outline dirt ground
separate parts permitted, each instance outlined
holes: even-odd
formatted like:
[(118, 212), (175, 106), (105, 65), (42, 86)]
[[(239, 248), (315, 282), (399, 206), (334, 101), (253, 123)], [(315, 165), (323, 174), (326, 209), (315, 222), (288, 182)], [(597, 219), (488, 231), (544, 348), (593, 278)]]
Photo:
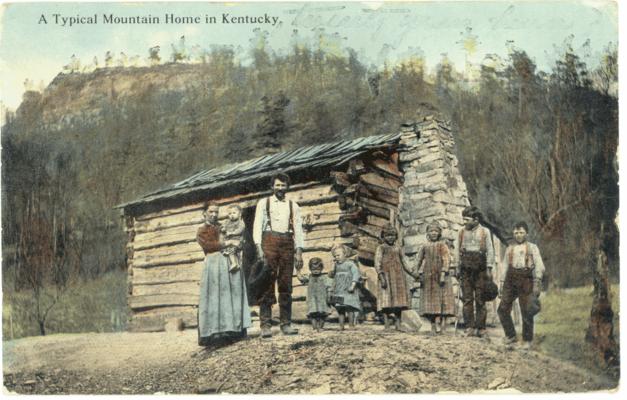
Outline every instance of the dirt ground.
[(496, 330), (491, 332), (492, 339), (463, 338), (450, 332), (442, 336), (433, 337), (424, 333), (385, 332), (380, 325), (363, 325), (341, 332), (333, 324), (320, 333), (312, 332), (309, 326), (300, 327), (300, 335), (284, 337), (277, 332), (272, 339), (251, 338), (220, 348), (207, 349), (197, 346), (196, 331), (144, 333), (69, 334), (26, 338), (3, 343), (3, 366), (5, 391), (27, 394), (69, 394), (240, 393), (328, 394), (333, 393), (400, 393), (471, 392), (493, 390), (504, 392), (579, 392), (612, 389), (618, 384), (583, 369), (533, 351), (504, 347)]

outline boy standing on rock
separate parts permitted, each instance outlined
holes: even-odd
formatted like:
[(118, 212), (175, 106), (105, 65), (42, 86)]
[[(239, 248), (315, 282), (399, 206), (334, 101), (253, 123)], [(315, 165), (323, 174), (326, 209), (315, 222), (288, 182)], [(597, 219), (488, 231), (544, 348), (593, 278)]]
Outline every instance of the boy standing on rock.
[(513, 321), (511, 316), (512, 304), (515, 299), (519, 299), (523, 323), (522, 334), (525, 349), (530, 349), (533, 336), (533, 314), (530, 310), (540, 294), (541, 290), (542, 278), (545, 268), (537, 245), (527, 241), (528, 225), (524, 222), (517, 222), (513, 229), (514, 243), (507, 247), (502, 264), (507, 268), (505, 276), (500, 284), (499, 293), (502, 298), (497, 312), (506, 336), (504, 340), (506, 344), (514, 344), (517, 339)]
[(473, 206), (469, 206), (462, 211), (464, 226), (460, 231), (456, 240), (454, 252), (454, 260), (457, 264), (457, 275), (461, 281), (464, 320), (466, 327), (464, 335), (482, 337), (486, 336), (486, 324), (487, 312), (484, 299), (484, 293), (487, 282), (492, 279), (492, 270), (495, 264), (494, 259), (494, 252), (491, 235), (488, 229), (480, 225), (482, 216), (479, 210)]

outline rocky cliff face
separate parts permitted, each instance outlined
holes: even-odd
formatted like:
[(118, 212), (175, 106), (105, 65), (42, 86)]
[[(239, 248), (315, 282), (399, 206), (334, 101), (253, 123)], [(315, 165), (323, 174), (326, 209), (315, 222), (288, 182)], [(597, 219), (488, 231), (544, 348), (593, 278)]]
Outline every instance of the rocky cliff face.
[[(31, 91), (26, 93), (12, 123), (6, 126), (5, 132), (10, 136), (33, 139), (50, 147), (74, 151), (72, 168), (82, 171), (86, 181), (98, 180), (117, 181), (109, 190), (108, 207), (182, 178), (193, 171), (230, 161), (231, 149), (245, 150), (242, 140), (229, 147), (234, 132), (255, 131), (254, 109), (244, 116), (237, 118), (249, 101), (240, 95), (245, 85), (237, 86), (232, 79), (221, 79), (215, 67), (207, 64), (166, 64), (160, 66), (136, 68), (102, 68), (90, 73), (59, 74), (42, 93)], [(100, 177), (99, 171), (107, 171)]]
[(25, 93), (23, 101), (17, 112), (17, 117), (33, 119), (35, 112), (40, 111), (36, 122), (38, 126), (52, 132), (72, 128), (93, 126), (104, 122), (107, 109), (114, 105), (119, 105), (129, 100), (138, 98), (148, 91), (153, 91), (159, 95), (178, 93), (180, 103), (171, 105), (176, 107), (184, 104), (185, 100), (184, 92), (199, 83), (202, 65), (167, 64), (162, 66), (135, 68), (102, 68), (90, 73), (59, 74), (42, 93), (31, 91)]

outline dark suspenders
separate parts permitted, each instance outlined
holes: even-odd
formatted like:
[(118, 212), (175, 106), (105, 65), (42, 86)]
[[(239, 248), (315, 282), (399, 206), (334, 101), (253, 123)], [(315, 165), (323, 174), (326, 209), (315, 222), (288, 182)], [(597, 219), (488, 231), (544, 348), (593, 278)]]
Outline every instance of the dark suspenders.
[[(531, 261), (533, 261), (533, 255), (530, 251), (530, 249), (529, 242), (526, 242), (525, 251), (525, 268), (529, 269), (533, 267), (529, 266), (531, 265)], [(508, 268), (512, 268), (513, 270), (513, 256), (514, 248), (513, 246), (509, 248), (508, 249)], [(535, 262), (533, 265), (535, 266)]]
[(270, 231), (272, 231), (270, 213), (270, 198), (267, 198), (266, 201), (266, 212), (267, 224)]
[[(293, 208), (292, 201), (288, 199), (289, 205), (289, 219), (288, 232), (294, 232), (293, 215)], [(272, 230), (270, 214), (270, 198), (266, 198), (266, 215), (268, 227), (271, 232)]]
[[(480, 251), (486, 253), (487, 253), (487, 247), (486, 238), (487, 234), (486, 234), (485, 230), (481, 230), (480, 243)], [(459, 247), (460, 252), (464, 250), (463, 249), (464, 229), (462, 228), (459, 232)]]

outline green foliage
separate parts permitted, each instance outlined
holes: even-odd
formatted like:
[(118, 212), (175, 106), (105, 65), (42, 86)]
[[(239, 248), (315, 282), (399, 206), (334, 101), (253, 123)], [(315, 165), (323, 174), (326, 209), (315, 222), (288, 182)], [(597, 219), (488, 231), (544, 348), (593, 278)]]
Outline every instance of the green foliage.
[[(117, 271), (104, 274), (92, 280), (83, 280), (72, 285), (64, 294), (52, 310), (46, 322), (46, 334), (62, 333), (91, 332), (109, 332), (125, 330), (128, 312), (126, 295), (127, 291), (127, 273), (122, 271)], [(40, 334), (34, 313), (34, 300), (31, 292), (27, 290), (16, 291), (4, 289), (3, 294), (3, 340)], [(47, 287), (43, 291), (52, 294), (55, 288)]]
[[(42, 94), (27, 92), (17, 114), (4, 126), (2, 138), (4, 287), (15, 288), (18, 265), (14, 256), (22, 226), (18, 212), (35, 191), (47, 192), (52, 186), (47, 176), (62, 180), (62, 171), (74, 171), (67, 193), (67, 219), (76, 235), (83, 240), (79, 275), (91, 279), (110, 271), (123, 270), (126, 238), (118, 212), (111, 207), (187, 177), (198, 171), (268, 153), (323, 142), (398, 131), (400, 124), (434, 112), (452, 118), (461, 169), (472, 200), (506, 236), (515, 220), (525, 219), (531, 226), (530, 238), (540, 244), (551, 285), (574, 286), (589, 283), (594, 252), (601, 245), (608, 254), (612, 273), (618, 275), (618, 232), (614, 221), (618, 207), (616, 152), (618, 137), (618, 103), (612, 92), (616, 79), (616, 49), (609, 45), (598, 68), (592, 71), (567, 45), (550, 71), (541, 71), (523, 50), (512, 50), (508, 59), (483, 64), (475, 81), (463, 75), (444, 57), (431, 75), (419, 50), (395, 65), (366, 66), (353, 50), (342, 47), (340, 38), (316, 32), (317, 45), (307, 46), (295, 32), (292, 48), (281, 55), (271, 50), (264, 31), (255, 31), (247, 64), (242, 64), (244, 50), (217, 46), (203, 53), (202, 64), (171, 63), (142, 68), (103, 68), (87, 74), (60, 74)], [(67, 160), (63, 168), (52, 168), (55, 159)]]

